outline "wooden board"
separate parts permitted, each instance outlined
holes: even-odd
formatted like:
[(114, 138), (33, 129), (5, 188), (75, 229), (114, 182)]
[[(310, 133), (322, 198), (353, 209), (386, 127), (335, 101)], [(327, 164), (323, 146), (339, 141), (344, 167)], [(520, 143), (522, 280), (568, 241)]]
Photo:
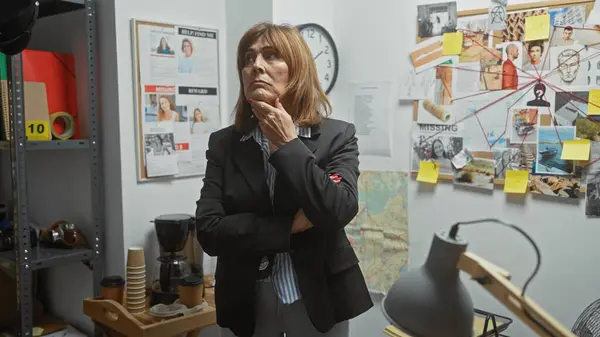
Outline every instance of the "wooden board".
[[(571, 6), (584, 5), (586, 8), (586, 15), (589, 15), (594, 5), (595, 0), (553, 0), (549, 1), (544, 1), (521, 4), (511, 5), (507, 6), (507, 12), (530, 10), (540, 8), (545, 8), (549, 9), (569, 7)], [(460, 18), (488, 14), (489, 8), (480, 8), (478, 9), (474, 9), (458, 11), (456, 16)], [(418, 107), (419, 101), (415, 100), (413, 103), (413, 120), (415, 123), (418, 119)], [(442, 181), (453, 181), (453, 175), (449, 174), (440, 174), (438, 179)], [(494, 179), (494, 184), (499, 185), (504, 185), (504, 179)], [(423, 41), (427, 38), (420, 38), (417, 34), (416, 41), (418, 43)], [(581, 192), (585, 192), (585, 186), (581, 186)], [(418, 172), (411, 172), (411, 173), (415, 178)], [(496, 36), (494, 39), (494, 43), (499, 42)], [(411, 162), (411, 171), (412, 171), (412, 160)], [(547, 120), (542, 122), (547, 123)]]

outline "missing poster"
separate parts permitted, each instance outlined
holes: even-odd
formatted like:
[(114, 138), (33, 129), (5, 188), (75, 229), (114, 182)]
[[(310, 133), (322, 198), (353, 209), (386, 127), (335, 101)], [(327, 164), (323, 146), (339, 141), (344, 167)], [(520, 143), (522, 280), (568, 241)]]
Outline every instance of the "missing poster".
[(142, 181), (147, 179), (166, 176), (180, 177), (204, 175), (206, 162), (205, 154), (210, 133), (220, 128), (220, 104), (218, 46), (218, 31), (214, 29), (132, 20), (132, 26), (137, 102), (137, 134), (139, 154), (138, 180)]

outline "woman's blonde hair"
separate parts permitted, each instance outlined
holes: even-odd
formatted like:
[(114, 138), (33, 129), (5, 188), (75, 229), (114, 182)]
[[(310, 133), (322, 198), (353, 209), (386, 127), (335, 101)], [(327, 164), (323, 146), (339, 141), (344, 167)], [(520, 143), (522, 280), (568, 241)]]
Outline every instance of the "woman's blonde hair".
[(245, 55), (248, 49), (260, 39), (273, 48), (288, 66), (289, 80), (285, 94), (282, 98), (282, 103), (295, 122), (300, 126), (311, 126), (319, 124), (323, 116), (328, 116), (331, 112), (331, 104), (320, 84), (314, 60), (310, 50), (304, 39), (295, 27), (288, 25), (281, 25), (269, 23), (259, 23), (248, 30), (239, 41), (237, 52), (237, 67), (240, 86), (239, 96), (235, 108), (235, 128), (243, 132), (250, 131), (256, 124), (256, 119), (251, 119), (252, 112), (249, 104), (246, 99), (243, 86), (242, 70), (246, 66)]

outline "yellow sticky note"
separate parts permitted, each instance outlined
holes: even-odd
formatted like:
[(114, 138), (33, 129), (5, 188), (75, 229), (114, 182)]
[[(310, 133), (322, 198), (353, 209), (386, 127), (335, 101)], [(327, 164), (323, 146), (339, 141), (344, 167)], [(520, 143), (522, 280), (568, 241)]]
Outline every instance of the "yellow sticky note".
[(600, 115), (600, 90), (598, 89), (591, 89), (593, 90), (589, 90), (588, 112), (589, 115)]
[(31, 120), (26, 122), (26, 139), (31, 141), (35, 141), (50, 140), (51, 138), (50, 136), (49, 121), (41, 120)]
[(463, 41), (463, 32), (456, 32), (454, 33), (443, 33), (443, 55), (460, 55), (462, 49)]
[(526, 18), (525, 27), (525, 41), (542, 40), (549, 39), (550, 31), (550, 17), (549, 13), (544, 15), (540, 15), (532, 16)]
[(417, 177), (417, 181), (427, 183), (436, 184), (438, 179), (439, 173), (439, 167), (440, 167), (439, 163), (425, 161), (421, 161), (420, 164), (419, 171)]
[(529, 171), (525, 170), (507, 170), (505, 177), (504, 192), (506, 193), (525, 194), (527, 191), (529, 176)]
[(570, 160), (587, 161), (590, 157), (591, 143), (589, 139), (582, 139), (580, 140), (568, 140), (564, 141), (563, 146), (561, 157), (562, 160)]

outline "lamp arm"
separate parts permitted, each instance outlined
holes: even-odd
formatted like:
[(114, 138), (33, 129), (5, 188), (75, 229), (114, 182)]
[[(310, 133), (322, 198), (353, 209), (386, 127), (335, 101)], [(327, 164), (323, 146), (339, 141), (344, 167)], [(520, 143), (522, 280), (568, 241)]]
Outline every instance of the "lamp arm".
[(553, 337), (576, 337), (572, 332), (547, 313), (527, 296), (522, 297), (522, 291), (510, 281), (510, 274), (486, 260), (470, 252), (463, 252), (457, 264), (457, 268), (468, 274), (479, 283), (501, 303), (525, 323), (540, 336)]

